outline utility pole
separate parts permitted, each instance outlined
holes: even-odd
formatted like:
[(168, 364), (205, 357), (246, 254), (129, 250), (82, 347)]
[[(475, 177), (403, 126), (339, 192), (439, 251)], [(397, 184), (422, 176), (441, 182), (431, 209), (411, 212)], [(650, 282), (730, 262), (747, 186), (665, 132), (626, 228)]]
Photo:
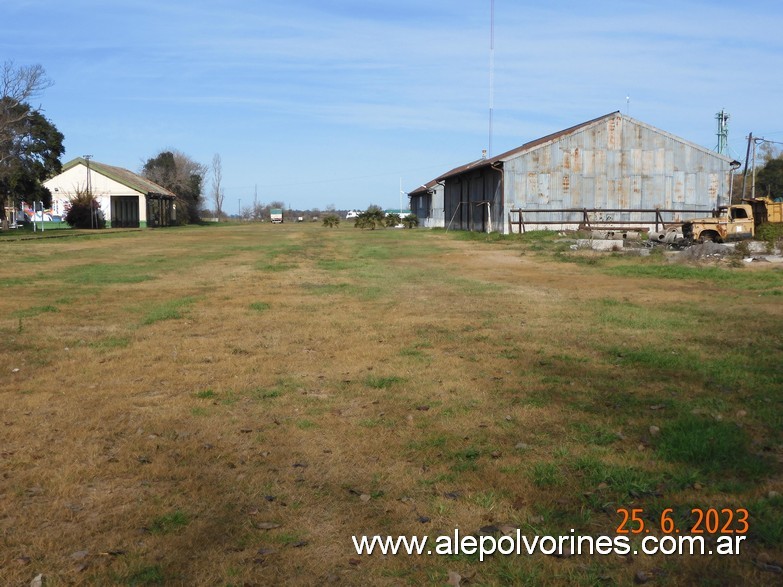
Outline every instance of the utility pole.
[(399, 193), (399, 213), (401, 216), (403, 211), (402, 202), (402, 197), (403, 193), (402, 186), (402, 179), (400, 176)]
[(95, 211), (93, 206), (93, 202), (91, 184), (91, 178), (90, 161), (93, 155), (84, 155), (83, 157), (86, 161), (86, 166), (87, 170), (86, 177), (86, 189), (89, 199), (90, 218), (91, 222), (91, 228), (97, 228), (97, 218), (95, 218)]
[(751, 131), (748, 137), (748, 143), (745, 161), (745, 167), (743, 173), (742, 198), (743, 200), (746, 196), (746, 191), (747, 175), (748, 167), (750, 156), (751, 145), (753, 142), (753, 136)]
[(751, 199), (755, 200), (756, 168), (756, 144), (759, 139), (754, 139), (753, 143), (752, 164), (753, 165), (752, 172), (751, 195)]

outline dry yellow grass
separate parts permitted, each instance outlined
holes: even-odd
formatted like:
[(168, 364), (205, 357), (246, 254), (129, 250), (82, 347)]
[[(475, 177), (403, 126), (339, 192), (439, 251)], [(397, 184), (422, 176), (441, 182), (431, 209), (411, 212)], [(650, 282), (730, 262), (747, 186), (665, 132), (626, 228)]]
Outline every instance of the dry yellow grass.
[[(769, 537), (752, 537), (742, 557), (495, 557), (481, 564), (473, 557), (357, 556), (350, 535), (431, 535), (476, 532), (485, 525), (509, 523), (532, 533), (613, 534), (619, 523), (616, 507), (749, 507), (781, 489), (780, 398), (780, 281), (705, 283), (614, 274), (588, 264), (563, 262), (530, 253), (525, 244), (468, 242), (443, 233), (257, 225), (144, 231), (95, 237), (0, 243), (0, 328), (2, 357), (0, 368), (0, 577), (5, 585), (25, 585), (42, 573), (47, 585), (318, 585), (331, 582), (352, 585), (445, 584), (450, 570), (472, 577), (473, 584), (629, 584), (640, 570), (667, 584), (762, 584), (779, 578), (761, 565), (781, 560), (781, 545)], [(743, 485), (720, 487), (716, 476), (661, 459), (647, 429), (694, 410), (740, 423), (754, 443), (749, 453), (766, 452), (765, 469)], [(644, 361), (625, 365), (624, 349), (643, 351), (664, 334), (673, 351), (710, 361), (730, 342), (761, 363), (766, 377), (725, 390), (730, 374), (686, 376), (691, 369), (676, 360), (656, 381)], [(722, 318), (738, 303), (743, 307), (742, 329)], [(772, 498), (768, 516), (781, 516), (783, 508)], [(712, 323), (708, 332), (692, 328), (700, 322)]]

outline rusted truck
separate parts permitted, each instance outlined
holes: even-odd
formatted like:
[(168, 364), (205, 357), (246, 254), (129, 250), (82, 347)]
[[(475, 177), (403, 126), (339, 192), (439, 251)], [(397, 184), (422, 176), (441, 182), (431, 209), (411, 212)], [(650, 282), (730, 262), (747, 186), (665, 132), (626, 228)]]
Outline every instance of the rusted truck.
[(774, 201), (768, 198), (744, 199), (741, 204), (719, 207), (717, 216), (687, 220), (682, 224), (682, 236), (684, 240), (691, 242), (702, 242), (711, 241), (720, 243), (727, 241), (749, 239), (753, 238), (757, 227), (764, 223), (783, 223), (783, 201)]

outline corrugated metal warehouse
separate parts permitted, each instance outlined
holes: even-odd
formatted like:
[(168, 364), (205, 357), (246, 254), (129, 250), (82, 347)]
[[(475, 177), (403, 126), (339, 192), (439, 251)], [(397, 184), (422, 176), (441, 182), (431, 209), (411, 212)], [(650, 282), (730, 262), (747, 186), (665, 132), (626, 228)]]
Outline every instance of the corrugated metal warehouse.
[(594, 211), (620, 209), (611, 219), (616, 225), (650, 220), (649, 230), (654, 229), (651, 217), (631, 210), (668, 210), (670, 222), (701, 215), (729, 202), (731, 159), (620, 113), (615, 112), (527, 143), (498, 156), (478, 160), (450, 171), (410, 193), (411, 206), (424, 226), (437, 226), (432, 199), (438, 187), (443, 186), (443, 217), (447, 228), (511, 233), (514, 211), (549, 210), (524, 219), (530, 223), (562, 220), (564, 226), (579, 223), (581, 214), (569, 215), (562, 210), (589, 209)]

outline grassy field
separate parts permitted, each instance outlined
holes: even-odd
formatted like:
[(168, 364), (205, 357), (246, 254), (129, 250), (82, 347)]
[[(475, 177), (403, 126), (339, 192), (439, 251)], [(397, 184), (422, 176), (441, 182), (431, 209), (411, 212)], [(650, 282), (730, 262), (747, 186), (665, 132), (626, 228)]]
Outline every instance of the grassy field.
[[(467, 585), (624, 585), (640, 582), (671, 585), (756, 585), (780, 582), (783, 549), (783, 269), (774, 266), (737, 268), (672, 264), (660, 254), (646, 258), (577, 253), (551, 235), (503, 238), (429, 231), (326, 229), (319, 226), (234, 225), (0, 242), (0, 584), (25, 585), (42, 573), (45, 585)], [(418, 536), (500, 534), (616, 536), (625, 510), (644, 521), (652, 536), (663, 536), (662, 519), (687, 533), (707, 508), (731, 510), (735, 520), (723, 530), (739, 530), (740, 508), (749, 510), (740, 556), (498, 555), (358, 556), (351, 535)], [(627, 535), (636, 549), (646, 533)]]

